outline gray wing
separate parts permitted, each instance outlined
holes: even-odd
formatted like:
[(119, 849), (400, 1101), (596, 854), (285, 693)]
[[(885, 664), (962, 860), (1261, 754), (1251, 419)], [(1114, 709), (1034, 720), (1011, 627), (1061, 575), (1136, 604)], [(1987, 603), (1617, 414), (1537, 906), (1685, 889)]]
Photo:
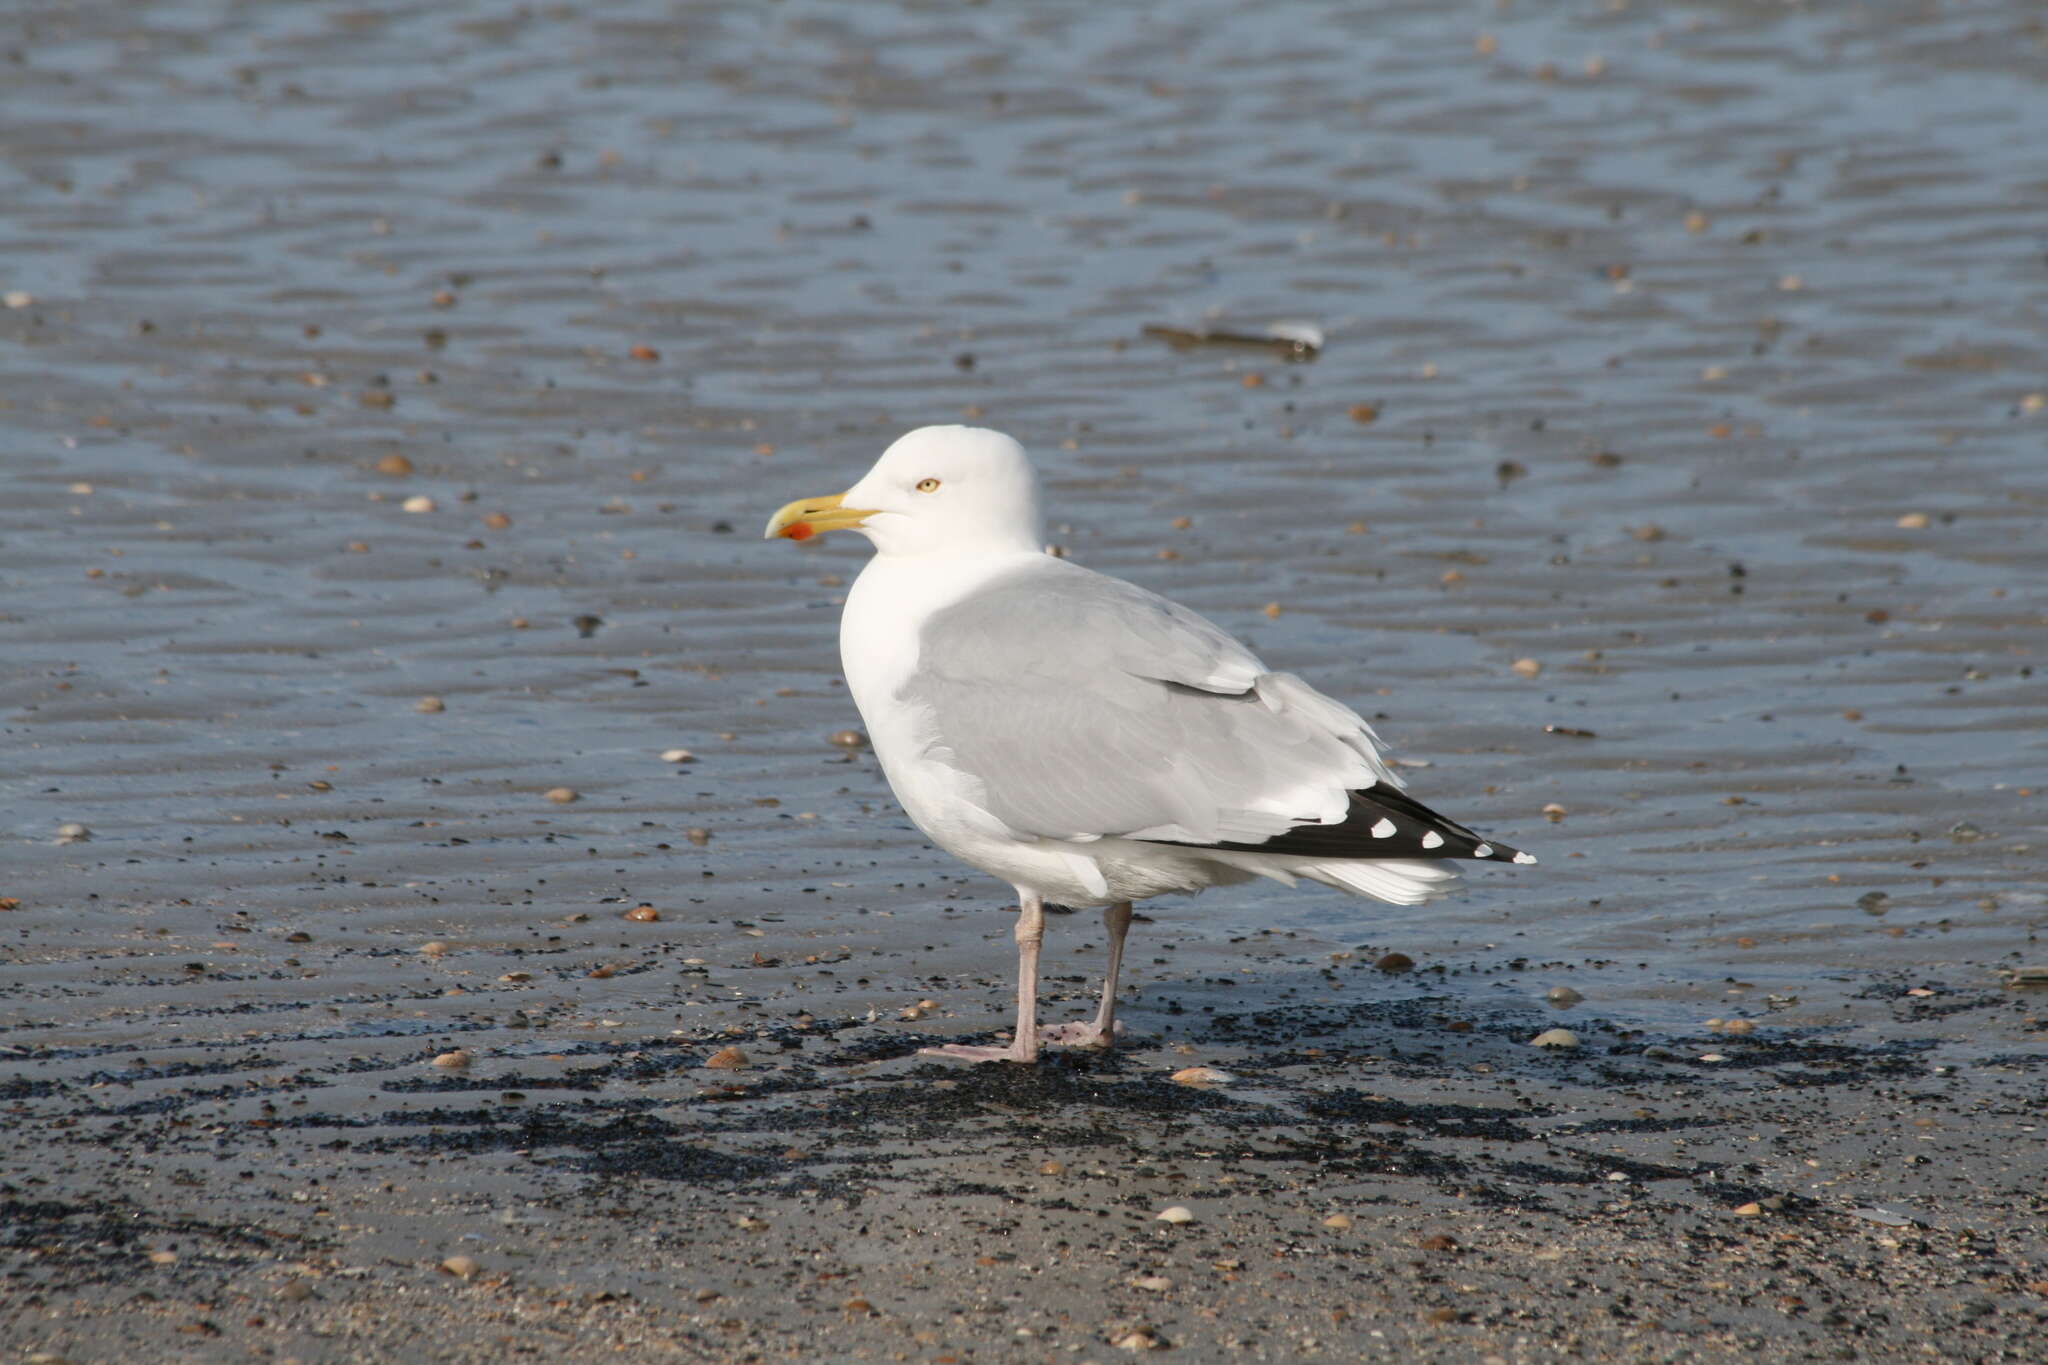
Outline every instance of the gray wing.
[(970, 799), (1019, 835), (1085, 839), (1114, 835), (1196, 844), (1257, 843), (1306, 822), (1338, 824), (1346, 817), (1350, 790), (1399, 781), (1380, 759), (1371, 730), (1359, 716), (1290, 675), (1268, 672), (1255, 656), (1203, 617), (1136, 586), (1051, 558), (1000, 579), (935, 614), (922, 631), (918, 664), (899, 697), (923, 713), (924, 756), (958, 772)]

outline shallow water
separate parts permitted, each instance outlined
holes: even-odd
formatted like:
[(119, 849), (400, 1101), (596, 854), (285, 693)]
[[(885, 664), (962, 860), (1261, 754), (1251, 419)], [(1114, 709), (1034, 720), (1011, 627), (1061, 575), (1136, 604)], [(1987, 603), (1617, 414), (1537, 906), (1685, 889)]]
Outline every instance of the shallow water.
[[(288, 1038), (315, 1064), (339, 1042), (411, 1057), (424, 1035), (516, 1051), (505, 1010), (636, 1036), (810, 1014), (864, 1016), (935, 997), (947, 1036), (999, 1026), (1008, 1002), (1006, 890), (930, 851), (897, 812), (872, 761), (826, 742), (857, 719), (836, 677), (835, 608), (864, 546), (760, 544), (755, 528), (785, 499), (844, 487), (903, 428), (969, 419), (1011, 430), (1039, 455), (1059, 540), (1078, 560), (1176, 596), (1376, 719), (1425, 801), (1545, 858), (1536, 870), (1478, 869), (1455, 900), (1423, 910), (1251, 887), (1154, 905), (1137, 941), (1133, 1028), (1172, 1033), (1171, 1007), (1447, 990), (1535, 1017), (1551, 985), (1584, 992), (1573, 1027), (1657, 1033), (1729, 1014), (1898, 1037), (1869, 980), (1981, 989), (2041, 953), (2048, 471), (2043, 30), (2029, 6), (1323, 6), (1027, 7), (607, 5), (541, 6), (45, 5), (15, 24), (4, 133), (0, 324), (0, 574), (5, 652), (5, 1027), (18, 1047), (135, 1050)], [(1313, 362), (1144, 338), (1144, 324), (1260, 326), (1313, 320), (1329, 338)], [(1054, 1009), (1077, 1013), (1100, 957), (1092, 920), (1054, 923)], [(1329, 953), (1395, 948), (1454, 974), (1410, 982), (1317, 975)], [(2017, 1011), (1963, 1046), (2008, 1052), (2026, 1031)]]

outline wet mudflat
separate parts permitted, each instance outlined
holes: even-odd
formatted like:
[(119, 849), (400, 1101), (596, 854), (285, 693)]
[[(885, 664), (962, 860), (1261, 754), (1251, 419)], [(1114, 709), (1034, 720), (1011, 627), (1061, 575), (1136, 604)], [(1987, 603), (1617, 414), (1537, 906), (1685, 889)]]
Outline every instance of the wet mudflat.
[[(25, 1357), (79, 1360), (632, 1358), (964, 1361), (1170, 1359), (2031, 1359), (2045, 1330), (2042, 948), (2048, 392), (2044, 31), (2030, 6), (1228, 7), (442, 6), (31, 7), (8, 33), (1, 209), (0, 770), (0, 1339)], [(1075, 558), (1177, 596), (1376, 719), (1423, 800), (1543, 857), (1420, 910), (1254, 887), (1153, 904), (1133, 933), (1128, 1050), (1018, 1073), (920, 1060), (919, 1044), (993, 1037), (1009, 1007), (1007, 893), (924, 846), (848, 728), (833, 631), (859, 546), (754, 541), (773, 506), (846, 486), (901, 429), (947, 419), (1002, 426), (1038, 453), (1059, 540)], [(1103, 937), (1085, 914), (1051, 923), (1048, 1016), (1085, 1012)], [(1317, 355), (1173, 339), (1292, 320), (1323, 329)]]

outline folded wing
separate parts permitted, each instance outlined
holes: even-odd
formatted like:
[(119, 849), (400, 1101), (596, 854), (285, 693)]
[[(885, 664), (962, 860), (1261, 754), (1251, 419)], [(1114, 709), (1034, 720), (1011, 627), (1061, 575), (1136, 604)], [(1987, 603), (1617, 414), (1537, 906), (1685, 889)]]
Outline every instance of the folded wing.
[(993, 583), (934, 615), (923, 631), (918, 665), (900, 696), (923, 712), (927, 757), (955, 771), (965, 797), (1018, 835), (1086, 840), (1107, 836), (1253, 851), (1287, 852), (1286, 839), (1344, 830), (1349, 837), (1316, 849), (1323, 856), (1474, 856), (1470, 851), (1422, 852), (1422, 830), (1396, 844), (1356, 826), (1360, 795), (1384, 794), (1410, 808), (1363, 718), (1288, 674), (1268, 672), (1252, 653), (1199, 615), (1132, 585), (1050, 558)]

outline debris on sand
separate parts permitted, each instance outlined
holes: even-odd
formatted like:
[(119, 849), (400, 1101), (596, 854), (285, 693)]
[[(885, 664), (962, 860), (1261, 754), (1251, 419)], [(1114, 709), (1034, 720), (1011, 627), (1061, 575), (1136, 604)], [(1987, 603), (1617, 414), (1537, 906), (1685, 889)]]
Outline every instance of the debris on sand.
[(1142, 335), (1166, 341), (1178, 350), (1213, 345), (1255, 348), (1275, 353), (1288, 361), (1310, 361), (1318, 356), (1325, 343), (1323, 329), (1312, 323), (1297, 321), (1276, 321), (1257, 332), (1205, 327), (1181, 327), (1158, 324), (1145, 325)]

